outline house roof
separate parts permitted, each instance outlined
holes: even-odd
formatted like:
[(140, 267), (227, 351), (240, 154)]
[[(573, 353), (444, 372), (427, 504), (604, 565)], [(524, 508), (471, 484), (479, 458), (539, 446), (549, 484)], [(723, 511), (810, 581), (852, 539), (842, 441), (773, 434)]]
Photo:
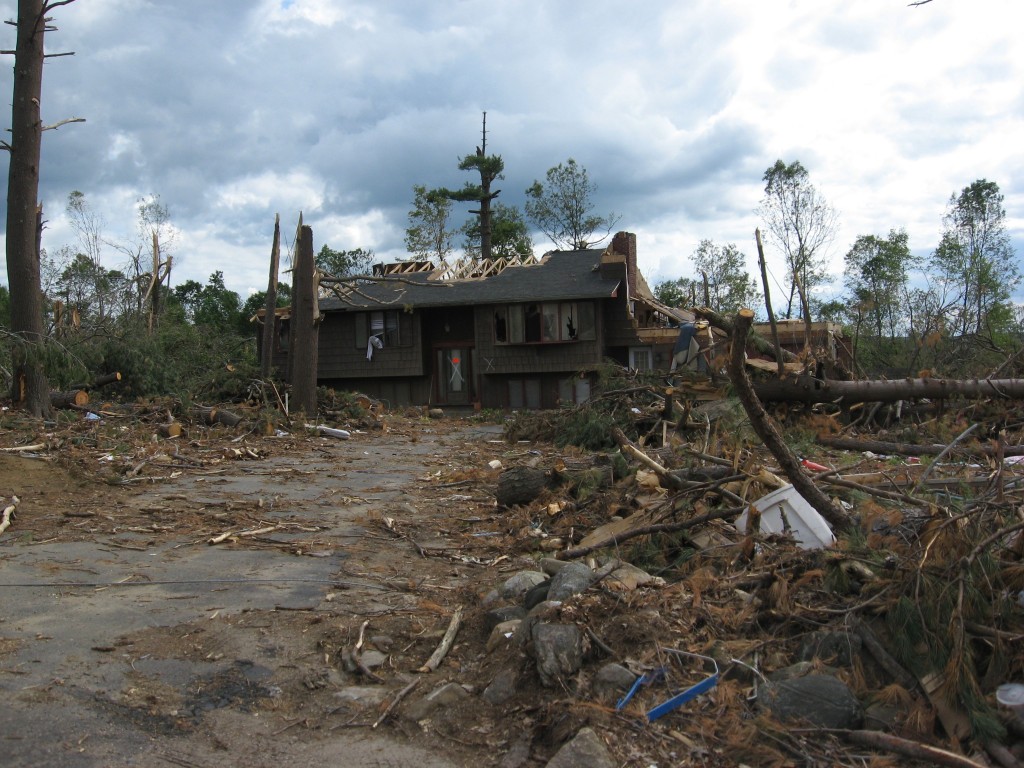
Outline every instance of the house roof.
[(552, 251), (545, 255), (537, 264), (508, 266), (498, 274), (485, 277), (439, 281), (435, 272), (417, 272), (387, 277), (375, 282), (362, 283), (357, 286), (339, 285), (346, 298), (333, 296), (319, 300), (320, 311), (366, 310), (408, 305), (419, 307), (459, 306), (534, 301), (538, 302), (606, 298), (613, 297), (620, 284), (620, 278), (601, 274), (600, 267), (603, 250), (590, 249), (577, 251)]

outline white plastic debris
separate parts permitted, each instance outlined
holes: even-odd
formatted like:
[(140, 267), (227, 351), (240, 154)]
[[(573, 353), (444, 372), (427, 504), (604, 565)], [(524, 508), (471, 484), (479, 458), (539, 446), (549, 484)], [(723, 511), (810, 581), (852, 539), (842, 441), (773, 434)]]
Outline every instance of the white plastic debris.
[[(827, 522), (796, 490), (792, 485), (787, 485), (760, 498), (752, 505), (761, 512), (760, 532), (764, 534), (779, 533), (789, 533), (801, 548), (806, 549), (826, 548), (835, 543), (835, 537)], [(740, 532), (746, 532), (750, 506), (737, 519), (735, 525)]]

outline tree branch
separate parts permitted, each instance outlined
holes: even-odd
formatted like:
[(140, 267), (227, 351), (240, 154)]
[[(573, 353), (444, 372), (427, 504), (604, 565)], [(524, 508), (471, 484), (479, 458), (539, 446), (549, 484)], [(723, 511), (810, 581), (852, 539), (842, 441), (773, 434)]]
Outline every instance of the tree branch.
[(42, 127), (41, 130), (45, 131), (48, 130), (55, 130), (64, 125), (74, 123), (82, 123), (86, 122), (86, 118), (68, 118), (51, 125)]

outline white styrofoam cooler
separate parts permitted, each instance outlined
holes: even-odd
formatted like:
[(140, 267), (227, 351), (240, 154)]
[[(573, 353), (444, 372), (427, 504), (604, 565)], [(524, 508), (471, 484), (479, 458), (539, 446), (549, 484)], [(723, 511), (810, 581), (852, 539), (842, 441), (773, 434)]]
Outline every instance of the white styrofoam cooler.
[[(802, 549), (811, 549), (830, 547), (835, 541), (835, 537), (827, 522), (796, 490), (792, 485), (787, 485), (760, 498), (753, 504), (761, 513), (760, 532), (764, 534), (789, 532)], [(746, 532), (749, 507), (737, 519), (735, 525), (740, 532)]]

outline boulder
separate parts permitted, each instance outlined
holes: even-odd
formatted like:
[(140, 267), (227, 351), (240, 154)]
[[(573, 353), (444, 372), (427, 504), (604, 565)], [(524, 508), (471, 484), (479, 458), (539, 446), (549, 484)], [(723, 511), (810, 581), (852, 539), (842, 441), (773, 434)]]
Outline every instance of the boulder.
[(533, 650), (541, 683), (548, 688), (558, 685), (568, 685), (569, 679), (581, 669), (583, 654), (583, 635), (576, 625), (537, 623), (532, 630)]
[(593, 572), (585, 563), (573, 562), (563, 568), (551, 578), (551, 584), (548, 594), (548, 601), (563, 601), (572, 596), (584, 592), (592, 583), (594, 576)]
[(616, 764), (612, 759), (604, 744), (595, 732), (589, 726), (581, 729), (573, 739), (562, 746), (556, 754), (547, 763), (546, 768), (615, 768)]
[(803, 721), (818, 727), (838, 729), (855, 729), (860, 727), (863, 715), (860, 703), (845, 683), (830, 675), (813, 674), (770, 684), (764, 692), (764, 702), (774, 717), (782, 721)]

